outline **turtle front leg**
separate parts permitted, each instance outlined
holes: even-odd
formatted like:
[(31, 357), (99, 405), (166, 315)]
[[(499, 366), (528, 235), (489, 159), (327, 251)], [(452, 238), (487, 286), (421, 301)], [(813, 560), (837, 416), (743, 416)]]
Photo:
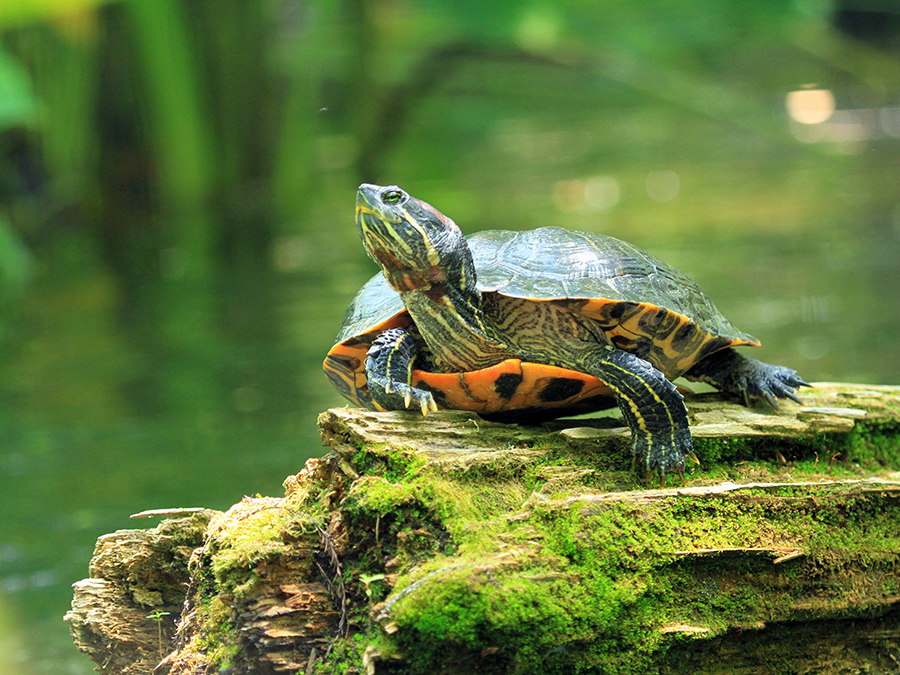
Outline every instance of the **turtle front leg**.
[(686, 457), (698, 461), (692, 450), (692, 442), (687, 415), (682, 396), (667, 378), (647, 361), (628, 352), (607, 347), (600, 353), (589, 357), (586, 361), (588, 372), (600, 378), (613, 390), (620, 408), (632, 432), (632, 451), (636, 461), (645, 470), (658, 474), (663, 482), (667, 473), (674, 472), (683, 478)]
[(727, 348), (714, 353), (700, 361), (683, 375), (689, 380), (706, 382), (724, 392), (742, 396), (745, 404), (749, 407), (754, 399), (764, 399), (776, 412), (780, 412), (776, 398), (787, 398), (802, 404), (802, 400), (795, 395), (795, 390), (802, 386), (812, 386), (797, 375), (796, 371), (780, 366), (771, 365), (743, 355), (731, 348)]
[(431, 392), (412, 386), (412, 373), (417, 351), (415, 340), (409, 332), (401, 328), (394, 328), (383, 332), (373, 343), (367, 353), (366, 368), (367, 385), (372, 399), (378, 406), (385, 410), (402, 410), (410, 407), (414, 401), (425, 415), (430, 411), (437, 411), (438, 407)]

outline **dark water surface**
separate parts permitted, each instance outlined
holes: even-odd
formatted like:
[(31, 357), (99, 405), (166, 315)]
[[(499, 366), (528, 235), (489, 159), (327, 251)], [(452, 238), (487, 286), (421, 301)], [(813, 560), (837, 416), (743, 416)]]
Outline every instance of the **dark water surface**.
[(319, 410), (340, 403), (324, 382), (319, 363), (338, 327), (346, 294), (334, 300), (327, 273), (314, 280), (275, 277), (265, 269), (226, 273), (218, 284), (200, 284), (170, 279), (130, 296), (79, 240), (52, 250), (45, 274), (28, 294), (10, 307), (3, 327), (4, 357), (0, 366), (0, 655), (0, 673), (92, 673), (91, 664), (74, 650), (62, 617), (71, 598), (71, 583), (85, 576), (96, 537), (118, 529), (155, 526), (156, 522), (129, 519), (129, 515), (150, 508), (193, 505), (224, 510), (247, 494), (279, 495), (283, 478), (300, 470), (307, 458), (322, 453), (314, 418)]

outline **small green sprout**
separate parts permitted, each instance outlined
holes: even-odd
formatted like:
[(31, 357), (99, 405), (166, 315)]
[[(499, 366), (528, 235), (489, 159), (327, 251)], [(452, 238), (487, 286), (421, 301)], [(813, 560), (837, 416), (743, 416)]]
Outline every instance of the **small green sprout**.
[(157, 624), (158, 630), (159, 652), (159, 658), (161, 663), (164, 657), (163, 653), (162, 632), (161, 624), (163, 617), (170, 615), (170, 612), (166, 612), (159, 610), (155, 610), (154, 612), (146, 616), (146, 618), (155, 620)]

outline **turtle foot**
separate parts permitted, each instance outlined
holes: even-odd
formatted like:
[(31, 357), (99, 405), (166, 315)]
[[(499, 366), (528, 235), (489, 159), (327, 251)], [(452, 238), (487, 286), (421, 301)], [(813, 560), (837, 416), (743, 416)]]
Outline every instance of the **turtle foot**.
[(414, 402), (421, 410), (423, 415), (427, 415), (429, 411), (437, 411), (438, 407), (432, 393), (415, 387), (410, 384), (412, 369), (416, 353), (416, 346), (413, 338), (405, 329), (395, 328), (384, 332), (373, 342), (367, 353), (366, 368), (366, 378), (370, 395), (375, 403), (384, 410), (401, 410), (409, 408)]
[(775, 412), (780, 412), (777, 399), (789, 399), (800, 404), (804, 403), (794, 392), (802, 386), (812, 387), (794, 371), (786, 367), (768, 364), (738, 353), (731, 348), (716, 353), (699, 362), (685, 374), (688, 379), (707, 382), (725, 392), (741, 396), (745, 404), (749, 407), (757, 400), (764, 400)]
[(774, 411), (781, 412), (777, 400), (786, 398), (802, 405), (803, 401), (794, 392), (801, 386), (812, 386), (797, 375), (796, 371), (785, 367), (771, 365), (752, 359), (747, 359), (750, 363), (745, 371), (735, 383), (737, 391), (742, 395), (745, 405), (751, 406), (753, 401), (759, 399), (765, 400)]
[(403, 382), (399, 382), (386, 377), (374, 377), (370, 375), (368, 379), (368, 386), (373, 399), (383, 408), (387, 410), (401, 410), (411, 408), (415, 404), (421, 411), (423, 416), (431, 412), (436, 412), (438, 407), (432, 392), (414, 387)]
[(668, 474), (675, 473), (680, 477), (682, 484), (686, 484), (684, 473), (686, 462), (688, 458), (700, 464), (692, 448), (692, 439), (688, 428), (673, 429), (672, 434), (641, 434), (635, 435), (632, 447), (635, 465), (640, 467), (649, 476), (657, 476), (660, 481), (660, 488), (665, 487)]

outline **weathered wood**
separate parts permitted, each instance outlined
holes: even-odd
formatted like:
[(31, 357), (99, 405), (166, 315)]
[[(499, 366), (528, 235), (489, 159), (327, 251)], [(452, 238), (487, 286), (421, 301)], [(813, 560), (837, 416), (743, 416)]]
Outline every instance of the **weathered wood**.
[[(598, 441), (606, 439), (617, 439), (625, 443), (631, 434), (624, 424), (609, 428), (594, 420), (552, 422), (536, 427), (500, 424), (484, 420), (474, 413), (459, 411), (441, 411), (425, 417), (404, 412), (381, 413), (353, 408), (337, 408), (323, 413), (319, 421), (326, 444), (345, 443), (349, 445), (398, 443), (431, 461), (453, 462), (454, 458), (465, 457), (479, 462), (482, 453), (517, 452), (516, 445), (534, 444), (557, 432), (569, 439)], [(732, 400), (725, 400), (717, 394), (687, 395), (691, 433), (695, 439), (722, 438), (801, 438), (818, 434), (850, 432), (858, 420), (868, 417), (879, 420), (900, 419), (898, 405), (899, 387), (879, 385), (854, 386), (834, 383), (818, 383), (815, 388), (803, 390), (804, 405), (783, 401), (779, 415), (764, 407), (748, 408)], [(520, 446), (519, 456), (534, 457), (535, 451)]]
[(99, 539), (88, 580), (77, 583), (69, 620), (76, 642), (105, 673), (283, 672), (456, 673), (632, 672), (675, 673), (891, 672), (900, 651), (900, 387), (821, 384), (803, 394), (807, 406), (785, 403), (779, 415), (707, 394), (686, 397), (700, 466), (690, 468), (687, 486), (650, 490), (628, 468), (628, 431), (614, 415), (527, 427), (488, 422), (470, 413), (444, 411), (428, 416), (339, 408), (320, 415), (321, 436), (332, 451), (285, 481), (285, 498), (247, 498), (224, 513), (204, 512), (166, 521), (156, 529), (119, 532)]
[(182, 521), (167, 521), (152, 530), (123, 530), (99, 537), (90, 565), (90, 578), (75, 583), (72, 609), (65, 615), (77, 647), (100, 666), (100, 672), (127, 675), (141, 675), (152, 672), (154, 668), (170, 650), (176, 620), (182, 612), (186, 585), (189, 581), (188, 562), (194, 550), (202, 544), (207, 523), (212, 512), (204, 511)]

